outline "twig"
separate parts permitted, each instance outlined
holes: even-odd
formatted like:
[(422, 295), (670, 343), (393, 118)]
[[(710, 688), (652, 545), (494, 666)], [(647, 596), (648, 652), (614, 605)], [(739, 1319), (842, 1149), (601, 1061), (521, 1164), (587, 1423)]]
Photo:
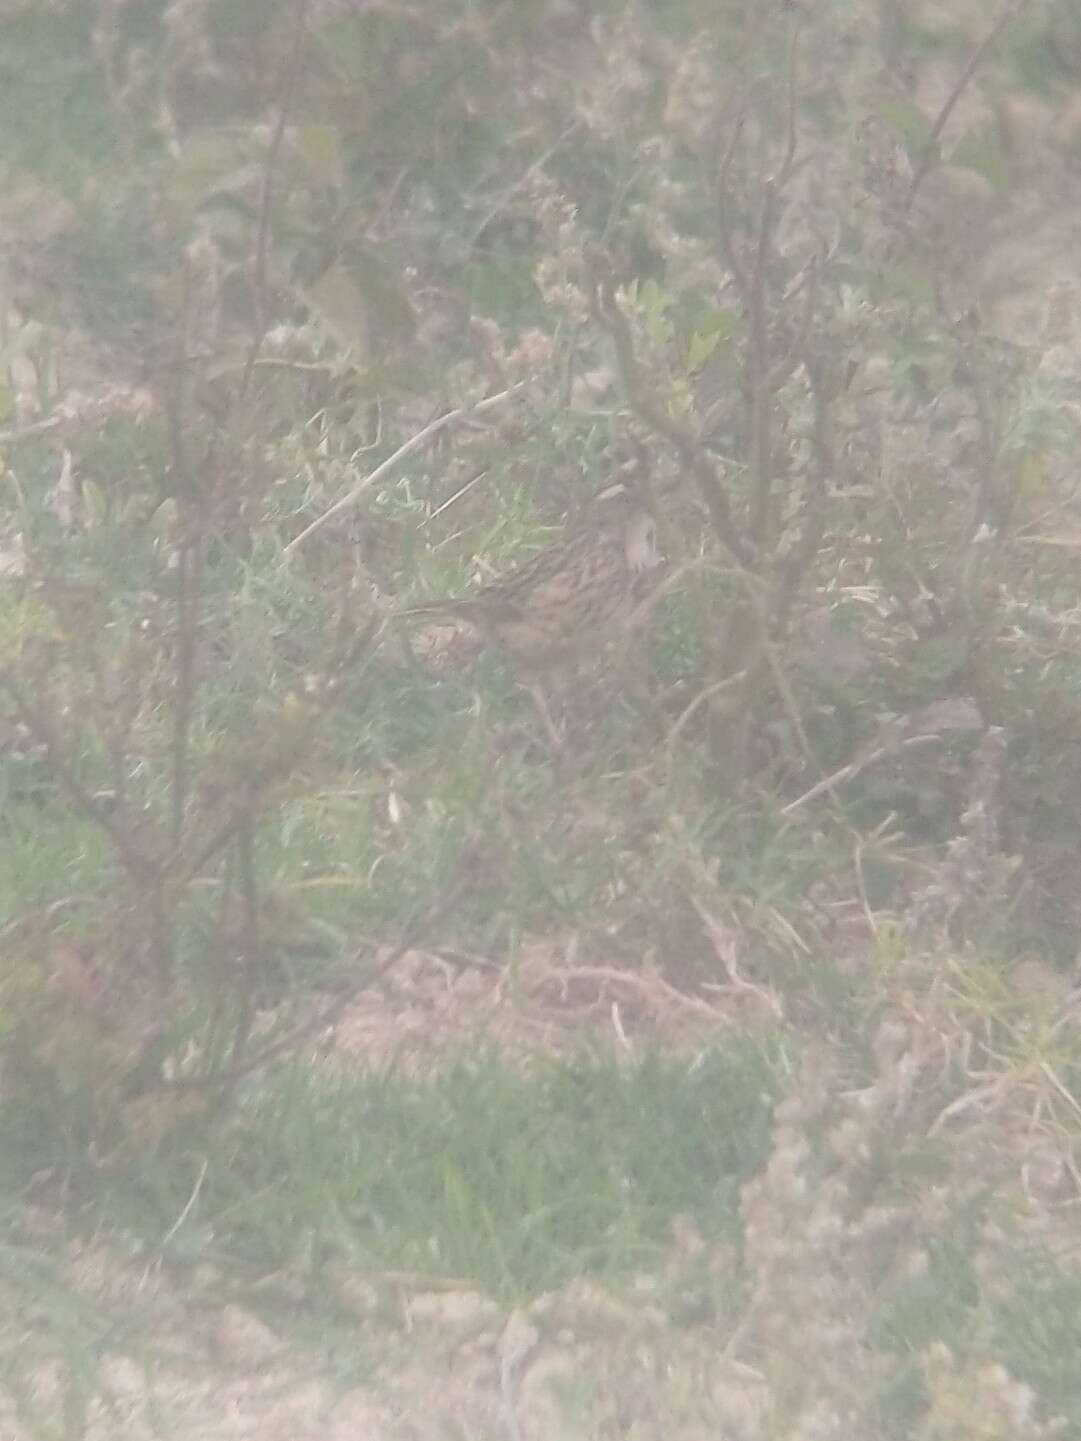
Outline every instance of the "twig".
[(254, 317), (253, 333), (240, 385), (240, 395), (247, 395), (255, 363), (269, 327), (267, 269), (270, 233), (270, 216), (273, 192), (273, 178), (284, 137), (286, 125), (304, 52), (303, 40), (306, 23), (309, 0), (300, 0), (295, 10), (291, 52), (287, 59), (281, 84), (281, 100), (263, 171), (259, 218), (252, 267), (252, 297)]
[(179, 1230), (196, 1203), (208, 1171), (208, 1160), (204, 1158), (192, 1192), (180, 1214), (158, 1244), (157, 1250), (162, 1253)]
[[(196, 656), (198, 640), (198, 605), (202, 592), (201, 584), (203, 549), (201, 541), (186, 534), (181, 537), (177, 553), (177, 631), (174, 703), (172, 714), (171, 837), (174, 850), (179, 849), (183, 838), (190, 786), (190, 732), (197, 680)], [(180, 453), (173, 451), (179, 461)]]
[(765, 553), (770, 536), (772, 505), (772, 420), (770, 404), (772, 397), (768, 359), (769, 345), (767, 311), (767, 273), (778, 191), (775, 183), (767, 178), (764, 188), (749, 295), (747, 299), (748, 323), (747, 383), (750, 392), (749, 411), (749, 467), (752, 488), (749, 527), (751, 540), (759, 554)]
[(742, 299), (746, 302), (750, 292), (748, 278), (736, 249), (725, 206), (725, 193), (728, 179), (743, 129), (745, 108), (750, 92), (745, 92), (738, 107), (732, 133), (719, 167), (715, 187), (717, 205), (718, 227), (724, 259), (732, 274)]
[(739, 683), (746, 678), (747, 672), (745, 668), (703, 688), (694, 699), (688, 704), (669, 730), (665, 740), (670, 762), (675, 741), (697, 711), (710, 699), (724, 689)]
[(824, 792), (831, 792), (837, 784), (846, 783), (880, 760), (902, 749), (907, 749), (941, 741), (941, 735), (934, 733), (907, 738), (889, 746), (876, 747), (868, 753), (824, 778), (802, 795), (781, 809), (781, 815), (789, 815)]
[[(776, 393), (794, 372), (803, 359), (807, 349), (814, 317), (818, 292), (819, 272), (818, 256), (814, 256), (804, 269), (804, 275), (799, 282), (802, 286), (806, 280), (804, 292), (804, 308), (797, 335), (787, 352), (770, 372), (768, 384), (771, 393)], [(797, 291), (793, 286), (788, 293), (789, 297)]]
[(423, 523), (425, 525), (429, 524), (440, 516), (489, 474), (489, 468), (485, 467), (476, 473), (467, 481), (452, 495), (440, 505), (427, 517)]
[(764, 1003), (777, 1020), (784, 1020), (783, 1007), (775, 992), (769, 988), (757, 985), (747, 980), (740, 971), (737, 963), (735, 933), (721, 923), (692, 894), (689, 898), (702, 923), (715, 955), (728, 977), (730, 989), (738, 993), (751, 994)]
[(484, 399), (471, 406), (462, 407), (446, 413), (430, 423), (408, 440), (320, 516), (313, 521), (283, 549), (283, 559), (287, 559), (306, 539), (325, 525), (335, 516), (355, 503), (363, 493), (390, 471), (395, 464), (420, 448), (435, 435), (450, 425), (486, 412), (523, 390), (529, 382), (521, 381), (501, 392)]
[(15, 444), (47, 434), (58, 428), (73, 418), (67, 415), (54, 413), (48, 417), (28, 424), (19, 428), (0, 431), (0, 445)]
[(646, 976), (607, 965), (576, 964), (573, 968), (553, 967), (545, 971), (542, 980), (560, 980), (566, 982), (590, 980), (621, 985), (656, 1002), (658, 992), (686, 1012), (722, 1025), (734, 1025), (731, 1017), (702, 999), (679, 990), (657, 972), (651, 970)]
[(799, 585), (818, 551), (825, 524), (828, 481), (837, 472), (831, 405), (834, 389), (827, 386), (811, 350), (806, 348), (801, 356), (811, 393), (812, 407), (811, 457), (801, 509), (802, 517), (799, 539), (784, 561), (780, 585), (776, 589), (774, 609), (774, 635), (784, 635)]
[(798, 139), (797, 132), (798, 88), (797, 84), (799, 27), (801, 17), (798, 10), (793, 27), (789, 52), (789, 64), (786, 115), (786, 149), (777, 178), (778, 189), (782, 189), (794, 173)]
[(160, 1078), (148, 1089), (171, 1090), (196, 1090), (229, 1086), (291, 1051), (304, 1041), (334, 1025), (347, 1006), (397, 963), (409, 951), (415, 947), (423, 935), (449, 915), (471, 884), (467, 854), (462, 860), (458, 878), (436, 903), (415, 915), (389, 953), (357, 979), (342, 990), (319, 1012), (249, 1055), (238, 1065), (208, 1074), (195, 1076)]
[(1009, 24), (1019, 17), (1030, 4), (1030, 0), (1017, 0), (1006, 7), (985, 38), (974, 49), (933, 124), (901, 210), (902, 217), (907, 216), (915, 199), (917, 192), (933, 165), (938, 142), (952, 112), (986, 54)]

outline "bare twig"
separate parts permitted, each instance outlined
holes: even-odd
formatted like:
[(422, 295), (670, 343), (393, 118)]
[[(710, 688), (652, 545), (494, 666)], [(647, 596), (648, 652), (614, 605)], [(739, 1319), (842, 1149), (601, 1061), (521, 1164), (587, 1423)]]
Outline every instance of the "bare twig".
[(471, 406), (462, 407), (446, 413), (431, 422), (408, 440), (320, 516), (313, 521), (283, 549), (283, 559), (287, 559), (302, 543), (336, 516), (356, 502), (364, 492), (381, 479), (401, 460), (419, 449), (435, 435), (452, 424), (466, 420), (496, 407), (525, 388), (528, 382), (521, 381), (501, 392), (484, 399)]
[(16, 444), (45, 435), (70, 422), (71, 416), (55, 413), (45, 418), (14, 429), (0, 431), (0, 445)]
[(836, 785), (850, 781), (874, 764), (899, 750), (941, 742), (941, 736), (935, 733), (906, 738), (888, 746), (876, 747), (854, 761), (832, 773), (782, 809), (781, 815), (790, 815), (824, 792), (832, 792)]
[(722, 157), (718, 170), (715, 186), (719, 235), (723, 256), (742, 298), (746, 304), (750, 292), (749, 280), (736, 248), (726, 208), (727, 185), (737, 148), (742, 137), (745, 108), (750, 93), (745, 93), (737, 112), (729, 142)]
[(782, 1003), (773, 988), (760, 986), (747, 980), (740, 971), (737, 958), (737, 933), (731, 928), (725, 926), (715, 917), (692, 894), (689, 898), (702, 923), (715, 955), (728, 977), (729, 985), (733, 991), (754, 996), (761, 1001), (776, 1019), (783, 1020), (784, 1014)]
[(655, 970), (650, 970), (646, 975), (612, 966), (585, 964), (575, 964), (574, 968), (554, 967), (545, 972), (544, 979), (574, 983), (589, 980), (621, 986), (655, 1003), (661, 998), (670, 1001), (678, 1009), (707, 1021), (731, 1026), (735, 1023), (723, 1011), (701, 998), (684, 992), (675, 987)]
[(426, 518), (423, 524), (430, 524), (464, 496), (489, 474), (489, 467), (484, 467), (463, 484), (458, 490), (440, 505)]
[(747, 670), (743, 669), (703, 688), (685, 708), (670, 728), (665, 739), (665, 746), (670, 762), (676, 740), (699, 709), (721, 691), (742, 682), (746, 678)]
[(314, 1015), (250, 1054), (238, 1065), (206, 1075), (164, 1078), (156, 1081), (151, 1089), (172, 1090), (196, 1090), (228, 1086), (296, 1049), (298, 1045), (334, 1025), (348, 1005), (386, 973), (428, 933), (449, 916), (472, 883), (469, 864), (471, 857), (467, 852), (461, 859), (458, 878), (436, 902), (420, 911), (406, 925), (399, 939), (385, 956), (342, 990)]
[[(800, 282), (804, 290), (804, 307), (798, 331), (788, 351), (777, 363), (770, 372), (769, 385), (771, 392), (776, 392), (790, 377), (802, 361), (806, 351), (816, 310), (820, 267), (817, 256), (811, 259)], [(795, 293), (797, 287), (791, 287), (789, 295)]]
[(207, 1174), (209, 1162), (204, 1158), (193, 1189), (184, 1207), (174, 1223), (162, 1238), (157, 1247), (158, 1251), (164, 1251), (173, 1237), (177, 1234), (196, 1203)]
[(776, 591), (774, 606), (774, 634), (783, 635), (801, 581), (817, 554), (826, 520), (826, 498), (829, 481), (836, 469), (832, 411), (833, 389), (822, 373), (822, 369), (809, 350), (804, 350), (802, 358), (811, 392), (813, 415), (811, 442), (811, 463), (808, 469), (801, 512), (800, 537), (784, 561), (781, 579)]
[(931, 129), (902, 206), (901, 215), (907, 217), (919, 189), (934, 164), (938, 142), (953, 110), (988, 52), (1008, 26), (1028, 8), (1032, 0), (1015, 0), (1012, 4), (1006, 6), (986, 36), (974, 49), (940, 111)]
[(295, 6), (293, 35), (280, 87), (281, 100), (263, 170), (258, 227), (253, 255), (252, 274), (253, 333), (240, 385), (240, 395), (245, 395), (249, 388), (254, 367), (270, 324), (268, 297), (268, 260), (273, 181), (304, 52), (304, 38), (309, 0), (300, 0)]
[(765, 182), (747, 303), (749, 330), (748, 336), (749, 442), (749, 467), (752, 484), (750, 531), (752, 543), (760, 555), (766, 551), (769, 538), (772, 487), (771, 392), (768, 357), (767, 301), (767, 278), (770, 244), (775, 219), (777, 190), (775, 183), (767, 178)]
[(237, 830), (236, 851), (241, 913), (241, 939), (239, 960), (241, 965), (244, 983), (240, 997), (241, 1010), (234, 1030), (230, 1052), (230, 1063), (233, 1068), (242, 1064), (255, 1014), (255, 1005), (250, 984), (260, 960), (261, 946), (261, 935), (258, 888), (255, 874), (253, 817), (249, 812), (242, 820)]
[(196, 684), (196, 653), (198, 629), (197, 606), (201, 588), (199, 581), (201, 573), (202, 547), (199, 541), (184, 535), (177, 551), (177, 626), (176, 665), (172, 727), (171, 808), (171, 840), (175, 851), (182, 842), (190, 785), (190, 731)]
[(790, 42), (786, 113), (786, 147), (776, 182), (779, 190), (783, 188), (794, 172), (797, 149), (798, 73), (798, 49), (800, 16), (797, 11)]

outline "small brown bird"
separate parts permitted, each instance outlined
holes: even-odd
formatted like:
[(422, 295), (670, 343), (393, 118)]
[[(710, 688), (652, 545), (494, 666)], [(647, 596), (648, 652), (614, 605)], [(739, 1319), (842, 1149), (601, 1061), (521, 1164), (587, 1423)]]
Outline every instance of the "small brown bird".
[(595, 500), (589, 522), (513, 571), (482, 588), (473, 597), (443, 600), (401, 611), (403, 616), (444, 615), (464, 621), (486, 641), (502, 647), (534, 680), (529, 684), (551, 739), (557, 734), (535, 679), (538, 674), (566, 666), (597, 650), (633, 622), (651, 574), (661, 565), (653, 518), (636, 497), (621, 484), (614, 484)]
[(590, 523), (536, 555), (515, 570), (483, 587), (475, 596), (429, 603), (400, 612), (404, 616), (439, 614), (460, 618), (477, 629), (484, 639), (499, 645), (529, 669), (542, 670), (560, 665), (601, 647), (632, 616), (642, 583), (660, 563), (652, 516), (624, 492), (609, 496), (605, 491), (596, 503), (597, 517)]

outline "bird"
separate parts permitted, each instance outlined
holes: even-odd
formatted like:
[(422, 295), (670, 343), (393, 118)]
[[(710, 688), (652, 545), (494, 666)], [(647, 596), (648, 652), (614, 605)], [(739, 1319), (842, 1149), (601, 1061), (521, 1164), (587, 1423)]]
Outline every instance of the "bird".
[(485, 641), (498, 645), (529, 670), (544, 672), (599, 649), (632, 616), (644, 582), (661, 563), (653, 517), (622, 485), (613, 485), (596, 497), (589, 520), (515, 569), (485, 585), (472, 597), (441, 599), (398, 611), (399, 616), (443, 615), (462, 620), (477, 630)]
[(633, 627), (652, 574), (662, 566), (653, 515), (630, 486), (619, 480), (604, 489), (589, 508), (585, 522), (517, 568), (489, 583), (471, 597), (441, 599), (397, 612), (401, 616), (443, 615), (472, 627), (482, 640), (505, 651), (527, 679), (526, 688), (534, 697), (551, 740), (558, 736), (538, 683), (541, 676), (565, 668), (602, 649), (609, 640)]

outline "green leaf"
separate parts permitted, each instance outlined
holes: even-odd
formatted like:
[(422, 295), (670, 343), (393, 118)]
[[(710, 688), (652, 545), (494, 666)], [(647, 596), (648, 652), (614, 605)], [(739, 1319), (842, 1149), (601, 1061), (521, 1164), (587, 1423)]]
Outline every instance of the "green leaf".
[(718, 327), (692, 333), (687, 342), (686, 367), (689, 373), (697, 372), (715, 352), (724, 334), (723, 327)]

